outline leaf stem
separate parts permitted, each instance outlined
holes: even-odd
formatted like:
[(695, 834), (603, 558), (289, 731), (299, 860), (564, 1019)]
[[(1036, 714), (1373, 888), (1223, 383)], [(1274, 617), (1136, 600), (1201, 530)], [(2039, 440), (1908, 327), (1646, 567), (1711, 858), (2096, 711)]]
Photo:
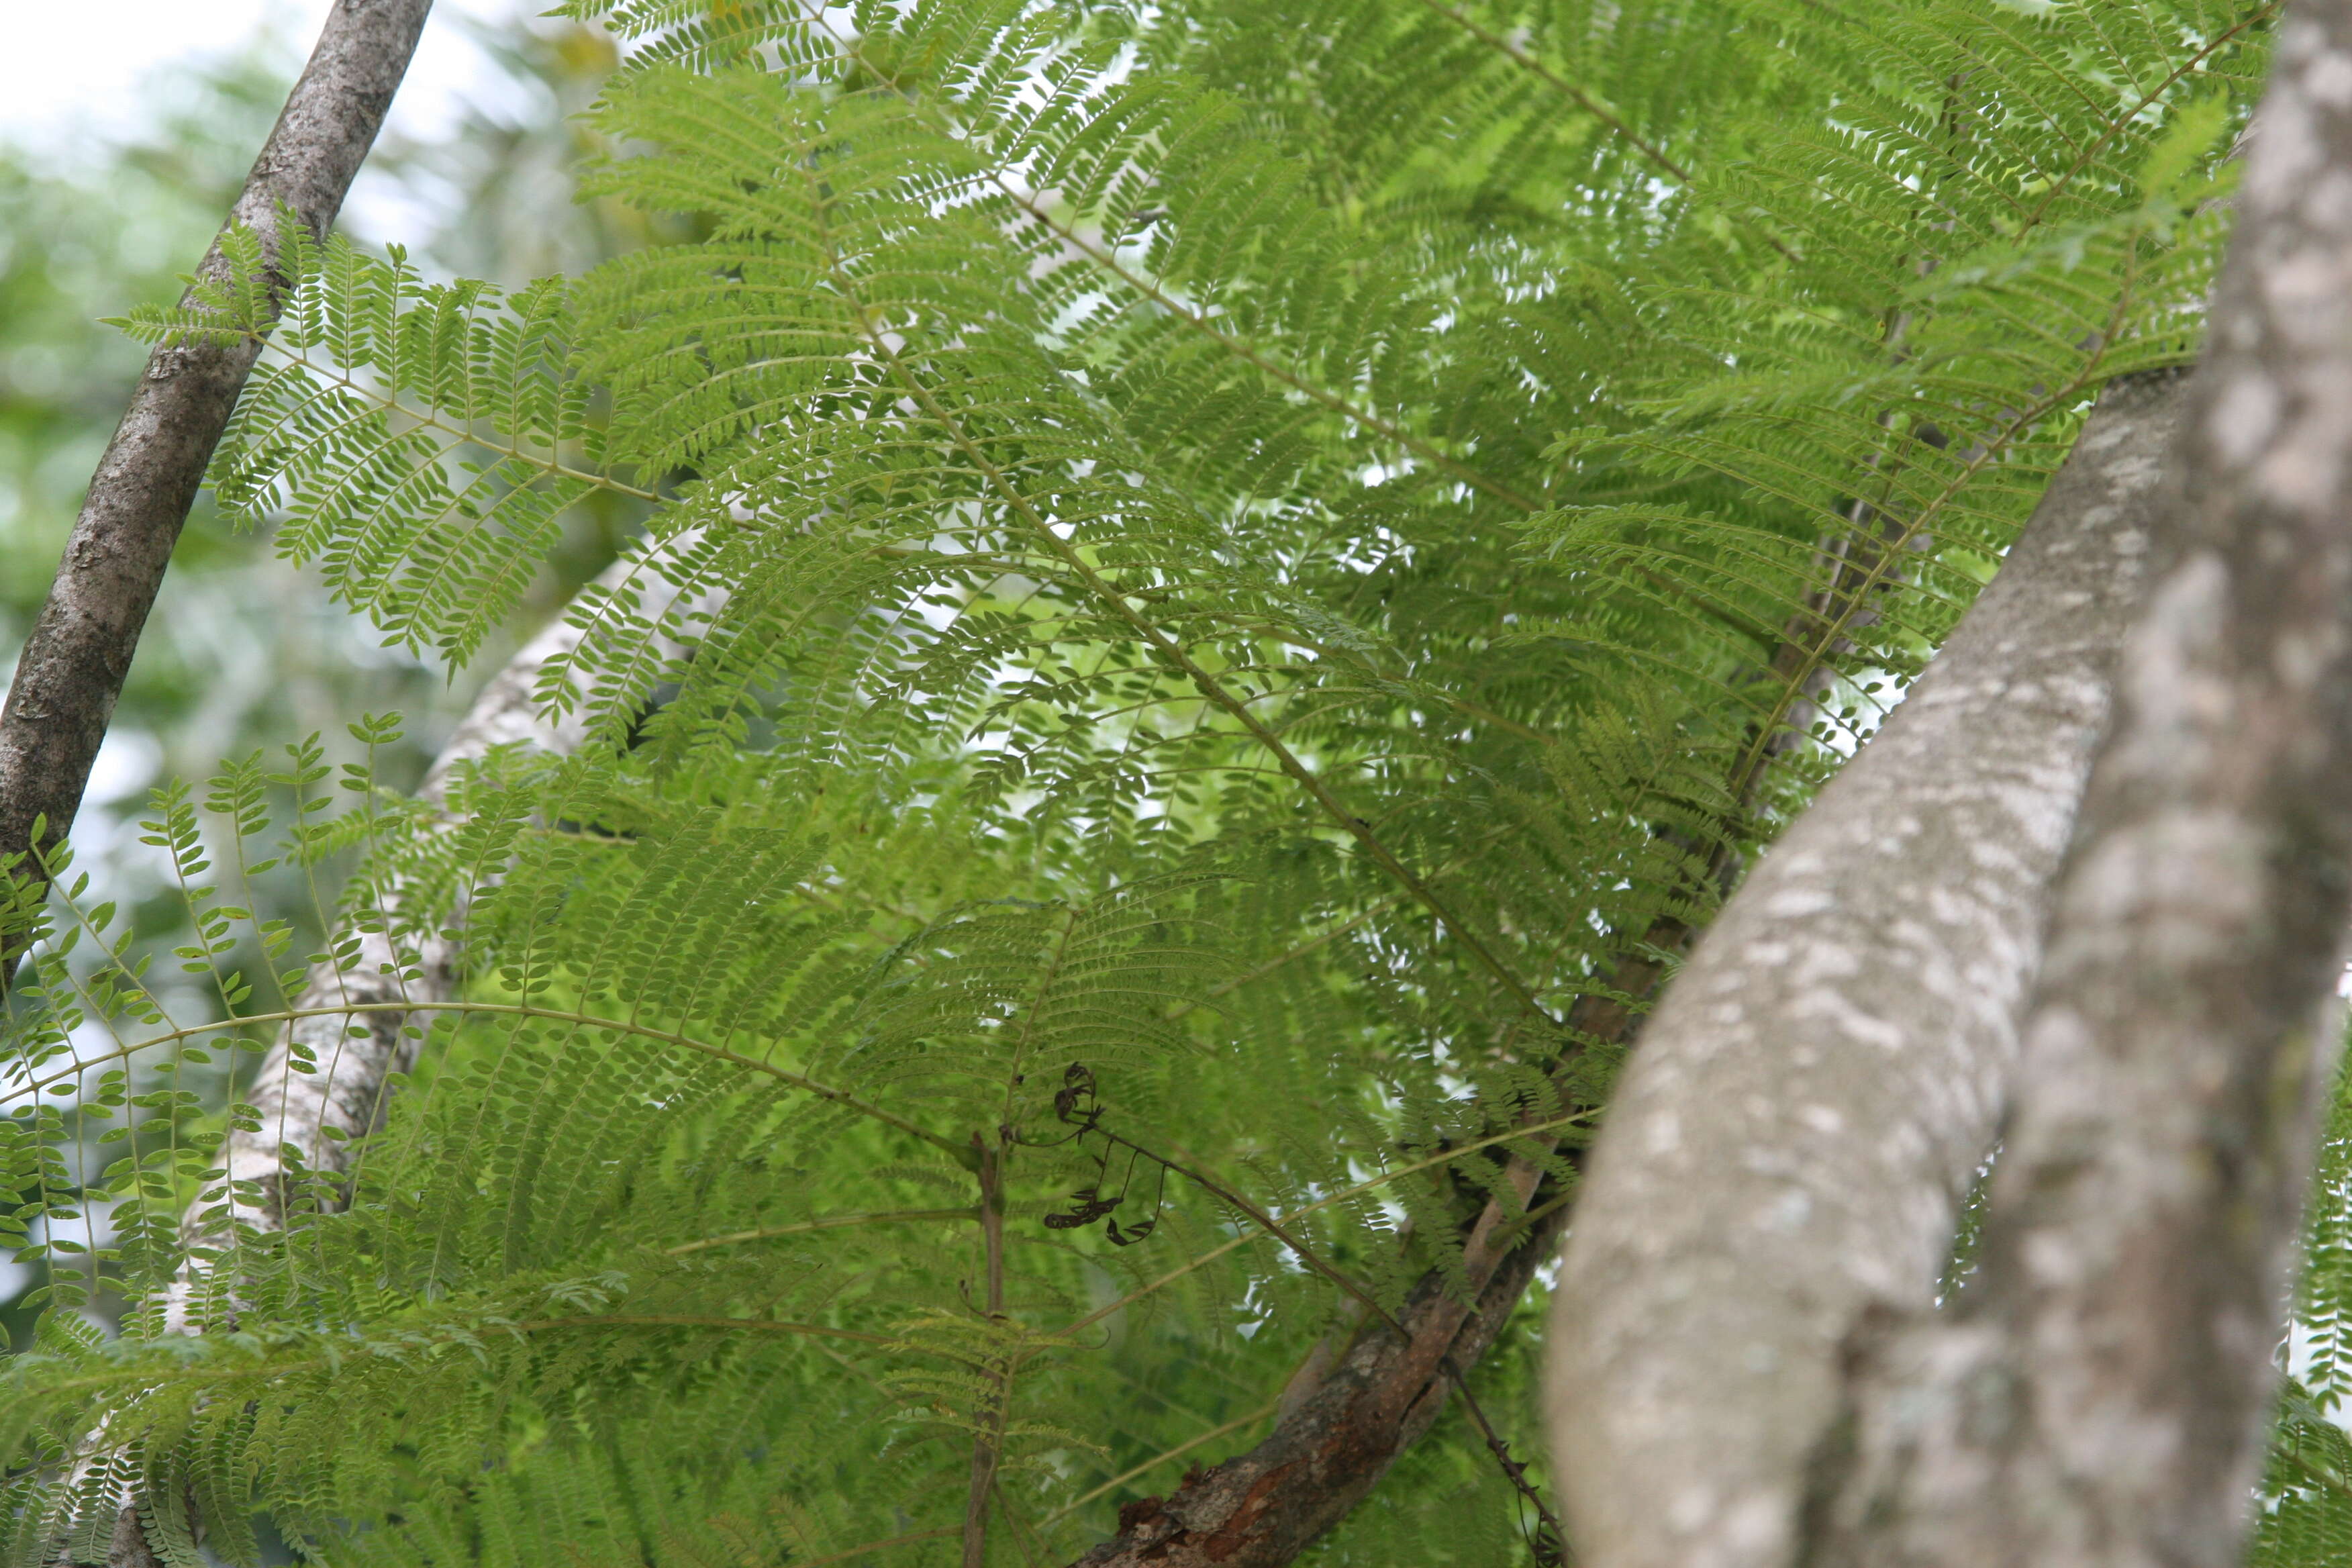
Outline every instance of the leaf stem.
[[(852, 292), (851, 303), (869, 343), (909, 395), (965, 454), (1012, 509), (1084, 584), (1161, 660), (1186, 677), (1210, 702), (1234, 718), (1335, 823), (1360, 843), (1373, 860), (1412, 893), (1528, 1014), (1556, 1028), (1559, 1022), (1465, 921), (1392, 851), (1364, 819), (1349, 811), (1319, 776), (1310, 769), (1250, 709), (1157, 625), (1134, 609), (1127, 595), (1112, 584), (1049, 524), (1023, 492), (965, 431), (920, 379), (912, 374)], [(854, 284), (836, 266), (835, 274), (845, 291)]]
[(1458, 9), (1436, 0), (1420, 0), (1428, 10), (1464, 30), (1483, 45), (1501, 54), (1568, 99), (1642, 154), (1647, 161), (1685, 184), (1696, 182), (1694, 174), (1633, 130), (1625, 121), (1581, 89), (1557, 74), (1521, 45), (1480, 25)]
[(1097, 1487), (1041, 1520), (1042, 1526), (1050, 1526), (1114, 1489), (1184, 1454), (1252, 1425), (1277, 1412), (1282, 1402), (1277, 1398), (1253, 1411), (1202, 1433), (1137, 1465)]
[(95, 1056), (76, 1058), (72, 1067), (47, 1076), (28, 1078), (0, 1099), (11, 1099), (76, 1079), (98, 1064), (178, 1040), (262, 1024), (281, 1023), (301, 1018), (382, 1013), (448, 1013), (524, 1018), (613, 1031), (677, 1047), (763, 1074), (808, 1093), (889, 1125), (963, 1160), (965, 1147), (842, 1091), (761, 1060), (674, 1032), (583, 1013), (519, 1005), (467, 1001), (435, 1002), (394, 1000), (257, 1013), (169, 1031)]
[(832, 1215), (789, 1225), (740, 1231), (673, 1246), (663, 1250), (669, 1256), (683, 1256), (718, 1247), (862, 1225), (978, 1218), (981, 1211), (971, 1206), (900, 1211), (861, 1212)]
[[(990, 1385), (991, 1404), (973, 1439), (966, 1512), (962, 1529), (961, 1568), (985, 1568), (986, 1530), (990, 1500), (994, 1488), (1008, 1412), (1011, 1361), (998, 1364), (992, 1360), (982, 1380)], [(986, 1313), (992, 1323), (1004, 1316), (1003, 1148), (976, 1131), (971, 1136), (981, 1197), (979, 1211), (984, 1250)]]

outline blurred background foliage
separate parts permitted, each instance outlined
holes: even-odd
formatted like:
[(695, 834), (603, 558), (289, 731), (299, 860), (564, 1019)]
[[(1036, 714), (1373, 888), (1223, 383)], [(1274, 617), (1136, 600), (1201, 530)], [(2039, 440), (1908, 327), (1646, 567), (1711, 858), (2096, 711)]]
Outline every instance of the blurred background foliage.
[[(146, 358), (143, 350), (103, 321), (142, 301), (168, 302), (209, 243), (301, 65), (309, 37), (268, 26), (236, 49), (143, 83), (144, 124), (117, 140), (37, 149), (0, 142), (0, 657), (11, 661), (37, 616), (85, 488)], [(142, 839), (152, 791), (173, 777), (199, 784), (226, 758), (262, 751), (282, 763), (286, 744), (316, 732), (334, 763), (361, 754), (346, 726), (361, 713), (401, 712), (405, 738), (374, 760), (387, 784), (413, 785), (504, 651), (493, 647), (455, 682), (438, 663), (391, 647), (258, 535), (235, 530), (200, 496), (144, 636), (73, 835), (78, 867), (93, 877), (93, 893), (135, 913), (136, 942), (166, 978), (192, 929), (165, 858)], [(399, 235), (371, 233), (368, 205), (355, 200), (343, 226), (369, 244), (401, 238), (428, 276), (471, 276), (515, 285), (672, 237), (611, 200), (576, 202), (576, 169), (602, 148), (580, 121), (614, 62), (614, 43), (601, 29), (538, 18), (520, 5), (502, 22), (455, 15), (435, 24), (469, 27), (495, 71), (453, 123), (432, 140), (390, 136), (375, 151), (366, 178), (398, 213)], [(506, 638), (522, 639), (606, 563), (641, 520), (625, 506), (590, 504), (567, 515), (567, 539)], [(291, 870), (260, 887), (259, 918), (291, 921), (302, 952), (316, 947), (320, 925), (310, 888)], [(41, 1282), (32, 1268), (0, 1261), (0, 1324), (18, 1344), (30, 1325), (25, 1300)], [(205, 992), (193, 987), (173, 1004), (206, 1017)]]

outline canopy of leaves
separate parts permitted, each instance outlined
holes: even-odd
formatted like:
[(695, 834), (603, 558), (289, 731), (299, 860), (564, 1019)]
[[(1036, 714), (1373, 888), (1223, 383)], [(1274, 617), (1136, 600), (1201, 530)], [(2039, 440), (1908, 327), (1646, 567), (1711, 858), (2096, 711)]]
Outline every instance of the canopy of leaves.
[[(467, 661), (515, 612), (573, 509), (603, 496), (649, 505), (642, 584), (582, 597), (580, 650), (543, 679), (549, 702), (588, 698), (599, 742), (569, 759), (497, 753), (428, 816), (354, 767), (340, 813), (316, 751), (228, 765), (206, 802), (235, 831), (207, 849), (192, 797), (163, 797), (152, 831), (179, 865), (199, 934), (180, 958), (242, 1026), (172, 1016), (68, 877), (0, 1066), (20, 1108), (0, 1131), (16, 1230), (51, 1268), (51, 1310), (0, 1401), (16, 1559), (104, 1556), (90, 1499), (118, 1475), (143, 1477), (159, 1551), (252, 1560), (257, 1510), (310, 1553), (355, 1563), (943, 1561), (961, 1530), (974, 1442), (1002, 1447), (990, 1560), (1062, 1563), (1107, 1532), (1116, 1504), (1264, 1431), (1297, 1368), (1427, 1275), (1459, 1275), (1460, 1231), (1519, 1152), (1564, 1195), (1617, 1048), (1569, 1025), (1662, 930), (1703, 922), (1725, 881), (1897, 696), (1992, 570), (2105, 381), (2189, 359), (2272, 5), (2247, 0), (866, 0), (814, 14), (794, 0), (574, 2), (629, 46), (596, 110), (596, 197), (694, 237), (508, 292), (329, 244), (289, 258), (300, 287), (215, 470), (217, 495), (404, 647)], [(212, 1249), (195, 1336), (164, 1331), (183, 1205), (226, 1201), (182, 1064), (244, 1075), (301, 981), (288, 936), (240, 964), (253, 874), (365, 847), (342, 913), (409, 940), (455, 930), (470, 979), (464, 999), (414, 1016), (428, 1048), (341, 1179), (297, 1180), (285, 1226)], [(1504, 1563), (1524, 1558), (1512, 1489), (1464, 1430), (1444, 1425), (1326, 1553), (1333, 1562)], [(247, 291), (131, 319), (140, 337), (257, 330)], [(1473, 1379), (1526, 1445), (1525, 1339)], [(61, 1158), (75, 1088), (121, 1157), (96, 1178)], [(131, 1304), (122, 1337), (103, 1341), (72, 1310), (102, 1287)]]

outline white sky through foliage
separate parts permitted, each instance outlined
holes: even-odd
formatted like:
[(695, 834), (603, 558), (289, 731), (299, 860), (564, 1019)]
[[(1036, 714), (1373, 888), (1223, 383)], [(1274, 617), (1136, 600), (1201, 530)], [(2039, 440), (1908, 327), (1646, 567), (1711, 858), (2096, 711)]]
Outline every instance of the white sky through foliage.
[[(207, 57), (235, 57), (257, 49), (291, 73), (307, 55), (328, 12), (330, 0), (0, 0), (0, 141), (47, 158), (68, 158), (108, 142), (133, 139), (148, 127), (158, 84), (203, 65)], [(393, 111), (390, 133), (425, 142), (445, 137), (470, 101), (494, 106), (511, 88), (473, 41), (467, 22), (500, 21), (543, 9), (547, 0), (436, 0), (423, 40)], [(348, 209), (354, 228), (372, 237), (415, 228), (408, 194), (363, 174)]]
[[(106, 160), (110, 147), (152, 135), (161, 113), (186, 100), (174, 88), (215, 62), (257, 58), (291, 78), (307, 57), (328, 14), (331, 0), (0, 0), (0, 148), (16, 148), (36, 166), (62, 172)], [(385, 137), (415, 143), (435, 143), (453, 135), (470, 105), (504, 118), (527, 107), (513, 100), (519, 89), (475, 41), (480, 25), (508, 23), (545, 9), (549, 0), (437, 0), (393, 111)], [(363, 172), (344, 208), (343, 228), (364, 242), (406, 239), (430, 233), (443, 214), (430, 208), (431, 188)], [(142, 784), (154, 771), (152, 737), (111, 733), (97, 762), (89, 799), (100, 803)]]

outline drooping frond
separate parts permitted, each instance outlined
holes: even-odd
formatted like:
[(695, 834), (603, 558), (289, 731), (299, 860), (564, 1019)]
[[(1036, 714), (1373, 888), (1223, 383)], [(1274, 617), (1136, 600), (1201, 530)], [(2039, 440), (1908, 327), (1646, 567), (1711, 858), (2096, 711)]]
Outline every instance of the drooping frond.
[[(698, 236), (518, 292), (433, 284), (339, 243), (289, 252), (293, 303), (222, 457), (215, 483), (394, 638), (466, 660), (513, 609), (571, 504), (618, 491), (650, 506), (635, 580), (584, 595), (541, 695), (595, 705), (577, 756), (494, 751), (425, 812), (358, 775), (334, 813), (315, 751), (224, 773), (210, 826), (179, 795), (155, 816), (203, 936), (171, 984), (119, 962), (122, 915), (62, 895), (0, 1064), (22, 1110), (0, 1124), (12, 1218), (63, 1307), (119, 1295), (131, 1331), (103, 1342), (59, 1310), (5, 1372), (15, 1556), (93, 1552), (86, 1503), (120, 1481), (193, 1503), (146, 1522), (159, 1552), (192, 1552), (189, 1522), (264, 1510), (305, 1553), (354, 1563), (950, 1560), (981, 1449), (994, 1456), (989, 1561), (1067, 1562), (1131, 1500), (1262, 1435), (1307, 1381), (1416, 1289), (1460, 1290), (1465, 1226), (1560, 1204), (1649, 979), (1780, 821), (1894, 702), (1998, 562), (2105, 379), (2189, 356), (2270, 7), (2207, 0), (1845, 5), (1346, 0), (576, 4), (635, 48), (596, 113), (615, 147), (594, 184)], [(278, 860), (320, 880), (356, 854), (339, 912), (409, 955), (441, 942), (467, 979), (457, 999), (396, 1008), (421, 1051), (338, 1172), (289, 1170), (284, 1221), (207, 1245), (197, 1336), (165, 1334), (155, 1301), (184, 1264), (180, 1205), (230, 1212), (215, 1155), (224, 1119), (270, 1124), (238, 1088), (302, 975), (239, 883)], [(1325, 1552), (1379, 1563), (1523, 1561), (1509, 1477), (1454, 1415)], [(1529, 1385), (1520, 1338), (1465, 1374), (1525, 1458)], [(249, 330), (235, 288), (135, 324), (148, 335)], [(355, 940), (309, 963), (348, 974)]]
[[(566, 280), (545, 279), (508, 299), (488, 283), (425, 284), (395, 251), (388, 261), (370, 258), (339, 237), (320, 245), (298, 236), (278, 263), (296, 288), (268, 342), (270, 349), (217, 452), (213, 479), (223, 509), (248, 526), (274, 521), (280, 550), (298, 562), (316, 562), (337, 597), (370, 616), (394, 643), (465, 661), (509, 616), (555, 541), (558, 516), (599, 488), (651, 500), (604, 467), (601, 427), (588, 416), (592, 386), (571, 374), (574, 327)], [(143, 340), (227, 331), (261, 336), (266, 324), (247, 289), (199, 288), (193, 307), (136, 310), (122, 324)]]

